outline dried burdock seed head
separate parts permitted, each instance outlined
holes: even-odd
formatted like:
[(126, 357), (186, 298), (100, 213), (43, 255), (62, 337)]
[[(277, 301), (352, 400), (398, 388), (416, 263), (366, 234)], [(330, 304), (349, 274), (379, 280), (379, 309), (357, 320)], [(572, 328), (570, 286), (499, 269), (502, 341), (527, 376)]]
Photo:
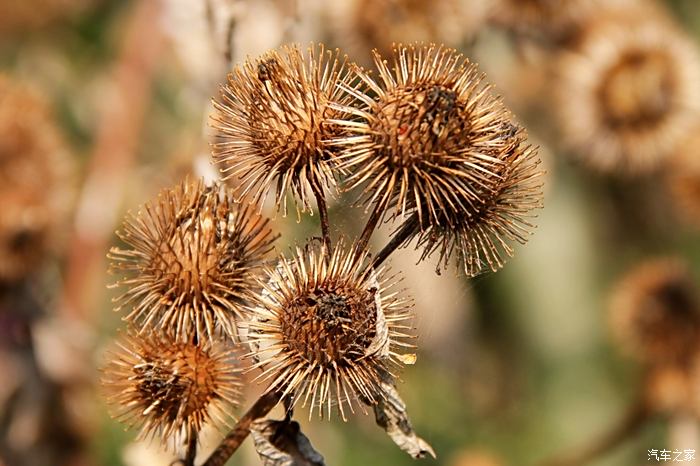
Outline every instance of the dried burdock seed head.
[(673, 150), (694, 123), (700, 109), (700, 59), (694, 44), (665, 20), (654, 15), (631, 14), (625, 17), (621, 15), (602, 16), (591, 21), (572, 48), (562, 53), (556, 64), (558, 87), (556, 91), (558, 99), (557, 108), (564, 142), (590, 166), (601, 171), (635, 173), (653, 170)]
[(113, 416), (131, 427), (140, 427), (140, 438), (160, 439), (164, 445), (174, 440), (175, 446), (188, 442), (191, 436), (197, 434), (205, 423), (211, 422), (220, 427), (227, 426), (232, 406), (236, 404), (239, 397), (239, 371), (236, 365), (237, 356), (233, 350), (203, 342), (196, 345), (191, 342), (180, 342), (161, 334), (153, 333), (148, 335), (128, 336), (122, 338), (102, 369), (102, 385), (112, 409)]
[(66, 226), (74, 194), (72, 179), (73, 164), (66, 149), (65, 144), (52, 118), (48, 103), (37, 92), (0, 74), (0, 202), (3, 207), (0, 211), (0, 281), (14, 281), (24, 278), (38, 267), (49, 253), (58, 249)]
[(687, 360), (695, 350), (700, 332), (700, 302), (694, 280), (684, 263), (678, 259), (658, 259), (643, 263), (632, 270), (622, 279), (613, 292), (610, 303), (610, 314), (612, 329), (619, 343), (630, 355), (647, 364), (667, 364)]
[(379, 85), (364, 73), (362, 78), (377, 96), (363, 98), (366, 107), (362, 112), (363, 123), (348, 125), (348, 131), (356, 134), (347, 140), (347, 150), (342, 157), (344, 166), (353, 172), (347, 180), (351, 188), (362, 186), (367, 200), (387, 207), (392, 214), (404, 217), (412, 213), (410, 239), (420, 232), (426, 247), (426, 255), (436, 247), (442, 247), (441, 255), (447, 260), (453, 248), (460, 248), (468, 275), (478, 273), (486, 264), (494, 270), (501, 266), (503, 253), (512, 254), (504, 239), (525, 240), (529, 226), (526, 220), (528, 213), (540, 204), (541, 192), (535, 168), (538, 162), (536, 152), (526, 145), (524, 131), (515, 124), (499, 98), (492, 93), (474, 66), (453, 50), (434, 46), (400, 46), (396, 48), (393, 74), (379, 55), (375, 56), (380, 78)]
[(463, 268), (467, 276), (474, 276), (487, 270), (496, 271), (503, 266), (507, 257), (512, 257), (514, 253), (513, 243), (525, 244), (534, 228), (533, 219), (535, 210), (542, 207), (542, 171), (538, 169), (540, 161), (534, 148), (524, 143), (516, 142), (507, 157), (502, 158), (503, 165), (496, 170), (497, 181), (490, 192), (486, 192), (472, 208), (462, 215), (450, 208), (443, 210), (444, 219), (437, 223), (431, 216), (421, 225), (413, 219), (407, 220), (403, 227), (408, 229), (412, 221), (414, 225), (414, 235), (418, 237), (417, 247), (422, 249), (422, 260), (436, 251), (439, 251), (438, 271), (447, 267), (453, 252), (458, 256), (458, 265)]
[(128, 245), (128, 249), (114, 248), (109, 253), (112, 271), (128, 274), (114, 285), (124, 291), (116, 300), (117, 310), (126, 309), (129, 314), (124, 318), (145, 332), (155, 330), (172, 334), (182, 341), (206, 338), (212, 339), (220, 330), (235, 338), (237, 334), (236, 320), (241, 317), (244, 307), (255, 301), (255, 276), (273, 242), (267, 220), (234, 202), (232, 195), (217, 185), (205, 186), (201, 181), (196, 183), (186, 181), (175, 188), (162, 191), (157, 200), (143, 206), (137, 215), (129, 215), (118, 235)]
[(319, 191), (334, 187), (337, 168), (335, 149), (328, 142), (336, 137), (335, 129), (328, 122), (339, 115), (334, 105), (348, 104), (354, 99), (348, 94), (340, 91), (339, 83), (351, 86), (344, 57), (340, 59), (338, 51), (332, 52), (324, 49), (323, 45), (312, 46), (304, 53), (296, 46), (286, 46), (277, 51), (269, 52), (257, 59), (235, 68), (222, 88), (221, 98), (215, 105), (213, 124), (216, 132), (213, 148), (213, 156), (225, 179), (238, 190), (239, 196), (251, 195), (253, 202), (262, 202), (276, 182), (276, 205), (286, 214), (286, 195), (291, 192), (297, 204), (297, 211), (311, 211), (312, 189)]
[(450, 206), (466, 211), (480, 202), (482, 193), (489, 191), (497, 178), (496, 172), (503, 164), (502, 159), (512, 147), (517, 130), (511, 123), (511, 117), (499, 98), (493, 95), (484, 83), (475, 66), (454, 50), (436, 46), (408, 46), (398, 45), (395, 50), (393, 72), (381, 56), (375, 53), (375, 61), (379, 71), (379, 84), (366, 73), (359, 74), (375, 97), (362, 96), (364, 107), (361, 111), (347, 110), (351, 114), (360, 114), (362, 122), (340, 122), (352, 135), (339, 142), (347, 147), (342, 156), (343, 167), (353, 171), (348, 178), (348, 190), (363, 185), (365, 199), (386, 205), (390, 210), (403, 216), (417, 207), (419, 217), (431, 216), (437, 220), (444, 208)]
[(256, 309), (249, 325), (249, 336), (254, 355), (264, 372), (258, 378), (270, 382), (268, 390), (279, 390), (294, 397), (294, 401), (310, 407), (310, 416), (316, 408), (322, 416), (325, 408), (330, 417), (332, 405), (337, 404), (341, 415), (345, 420), (345, 405), (354, 412), (353, 402), (360, 400), (366, 404), (373, 404), (382, 398), (381, 377), (393, 377), (392, 371), (402, 363), (412, 363), (416, 356), (402, 353), (407, 348), (411, 348), (408, 323), (410, 302), (393, 289), (395, 282), (383, 279), (381, 273), (361, 272), (364, 255), (357, 258), (353, 248), (346, 248), (342, 243), (337, 245), (328, 263), (323, 248), (297, 249), (295, 258), (282, 258), (276, 268), (269, 269), (261, 306)]

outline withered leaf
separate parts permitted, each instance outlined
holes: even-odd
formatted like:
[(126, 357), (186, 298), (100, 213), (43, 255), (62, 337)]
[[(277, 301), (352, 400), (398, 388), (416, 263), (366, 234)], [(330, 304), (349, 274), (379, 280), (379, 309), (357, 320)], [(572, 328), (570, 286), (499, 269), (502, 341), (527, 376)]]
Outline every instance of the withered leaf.
[(377, 424), (385, 430), (397, 446), (409, 454), (416, 459), (423, 458), (429, 455), (435, 458), (436, 456), (431, 446), (424, 440), (416, 435), (407, 414), (405, 402), (400, 397), (393, 383), (385, 380), (381, 384), (385, 394), (384, 398), (379, 400), (373, 407)]
[(314, 449), (309, 440), (301, 431), (299, 424), (296, 421), (261, 419), (254, 422), (251, 427), (251, 433), (253, 437), (256, 450), (263, 461), (263, 466), (325, 466), (324, 458)]

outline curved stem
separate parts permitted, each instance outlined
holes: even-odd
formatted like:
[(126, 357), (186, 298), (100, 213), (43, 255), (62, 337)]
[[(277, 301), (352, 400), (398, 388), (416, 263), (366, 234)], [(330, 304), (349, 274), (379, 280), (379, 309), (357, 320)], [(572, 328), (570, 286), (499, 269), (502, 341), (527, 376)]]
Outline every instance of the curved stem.
[(577, 466), (587, 464), (599, 457), (609, 452), (629, 438), (639, 430), (650, 417), (651, 414), (644, 403), (640, 400), (633, 404), (620, 422), (609, 431), (591, 443), (573, 452), (545, 462), (544, 461), (543, 466)]
[(243, 416), (219, 445), (202, 466), (223, 466), (240, 446), (250, 433), (250, 426), (254, 421), (267, 415), (277, 404), (280, 401), (282, 393), (276, 391), (264, 393)]
[(417, 218), (415, 214), (407, 220), (396, 233), (392, 236), (390, 240), (376, 256), (370, 266), (371, 269), (376, 269), (397, 249), (414, 234), (417, 224)]
[(323, 190), (312, 181), (310, 185), (316, 199), (322, 231), (323, 243), (325, 247), (326, 259), (330, 261), (332, 250), (332, 246), (330, 234), (330, 228), (328, 210)]

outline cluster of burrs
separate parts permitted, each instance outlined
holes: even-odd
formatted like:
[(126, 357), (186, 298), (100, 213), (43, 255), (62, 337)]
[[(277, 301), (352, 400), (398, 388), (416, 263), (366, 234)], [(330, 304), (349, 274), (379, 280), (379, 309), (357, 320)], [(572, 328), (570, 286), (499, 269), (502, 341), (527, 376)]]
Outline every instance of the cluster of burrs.
[[(198, 434), (205, 421), (226, 420), (239, 394), (240, 379), (252, 373), (267, 388), (203, 465), (222, 465), (251, 430), (264, 464), (283, 464), (301, 454), (306, 464), (323, 464), (291, 419), (297, 406), (327, 416), (371, 409), (379, 423), (400, 447), (415, 457), (433, 453), (429, 445), (414, 434), (395, 385), (400, 367), (415, 362), (410, 299), (382, 264), (397, 249), (411, 244), (421, 251), (421, 261), (436, 252), (442, 270), (454, 256), (468, 276), (500, 268), (513, 251), (513, 243), (524, 243), (531, 231), (533, 211), (541, 205), (541, 183), (536, 150), (529, 145), (525, 133), (473, 65), (454, 50), (432, 45), (396, 46), (391, 65), (375, 53), (376, 76), (346, 61), (338, 52), (312, 45), (304, 52), (296, 45), (269, 52), (234, 69), (215, 104), (213, 157), (224, 183), (184, 182), (128, 217), (119, 235), (125, 246), (111, 250), (112, 269), (124, 276), (114, 285), (124, 292), (116, 301), (128, 324), (127, 336), (104, 370), (104, 381), (118, 413), (164, 444), (187, 445), (184, 464), (193, 464)], [(317, 209), (322, 239), (312, 239), (274, 262), (266, 258), (276, 237), (260, 213), (271, 191), (277, 210), (286, 214), (288, 198), (299, 215)], [(350, 240), (336, 229), (328, 211), (327, 195), (336, 196), (358, 190), (355, 201), (369, 215), (360, 237)], [(387, 244), (375, 254), (370, 249), (372, 232), (385, 223), (394, 229)], [(287, 410), (284, 422), (263, 419), (278, 402)]]

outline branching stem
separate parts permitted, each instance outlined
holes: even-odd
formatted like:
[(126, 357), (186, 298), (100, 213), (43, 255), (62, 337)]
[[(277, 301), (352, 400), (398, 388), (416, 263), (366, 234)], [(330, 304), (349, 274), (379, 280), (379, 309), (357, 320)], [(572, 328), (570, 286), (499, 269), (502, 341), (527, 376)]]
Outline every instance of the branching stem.
[(374, 207), (360, 237), (359, 238), (356, 244), (356, 256), (362, 254), (366, 249), (370, 239), (378, 224), (385, 210), (386, 202), (380, 200), (375, 203)]
[(229, 459), (237, 450), (250, 433), (250, 426), (254, 421), (267, 415), (277, 404), (280, 400), (282, 394), (277, 391), (273, 391), (263, 394), (243, 416), (219, 445), (202, 466), (224, 466)]
[(416, 214), (412, 215), (391, 238), (389, 242), (384, 247), (375, 257), (370, 267), (372, 269), (376, 269), (397, 249), (414, 233), (417, 227), (417, 219)]

